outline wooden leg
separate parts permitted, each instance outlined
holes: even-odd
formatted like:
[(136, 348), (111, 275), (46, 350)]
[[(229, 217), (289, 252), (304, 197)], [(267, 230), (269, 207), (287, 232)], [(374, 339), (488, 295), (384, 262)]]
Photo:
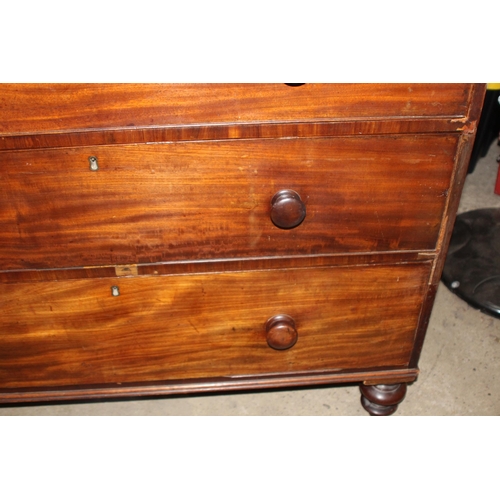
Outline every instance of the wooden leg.
[(364, 409), (372, 416), (387, 416), (393, 414), (397, 409), (399, 403), (404, 399), (406, 392), (406, 383), (400, 383), (402, 384), (386, 385), (376, 385), (372, 386), (362, 385), (360, 387), (361, 395), (361, 403)]

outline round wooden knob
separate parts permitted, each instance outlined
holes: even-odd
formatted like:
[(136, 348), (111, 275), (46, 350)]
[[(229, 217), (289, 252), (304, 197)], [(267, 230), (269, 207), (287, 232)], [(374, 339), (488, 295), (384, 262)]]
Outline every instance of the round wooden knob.
[(274, 195), (271, 201), (271, 220), (276, 226), (282, 229), (290, 229), (295, 227), (302, 223), (306, 215), (306, 208), (299, 195), (299, 194), (292, 190), (282, 190)]
[(271, 317), (266, 323), (266, 334), (268, 345), (272, 348), (278, 350), (284, 350), (292, 347), (297, 341), (298, 337), (298, 333), (295, 327), (295, 322), (292, 317), (284, 314)]

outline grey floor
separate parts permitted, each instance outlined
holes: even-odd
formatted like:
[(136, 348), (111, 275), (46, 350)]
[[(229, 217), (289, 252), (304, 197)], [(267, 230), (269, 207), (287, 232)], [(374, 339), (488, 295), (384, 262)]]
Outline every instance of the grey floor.
[[(500, 415), (500, 320), (488, 316), (472, 308), (441, 285), (438, 292), (419, 365), (421, 372), (417, 381), (408, 388), (408, 394), (395, 415), (405, 416)], [(0, 408), (0, 415), (208, 415), (317, 415), (362, 416), (366, 415), (359, 402), (359, 389), (355, 386), (238, 394), (168, 398), (127, 401), (6, 407)], [(495, 141), (490, 148), (487, 156), (479, 161), (474, 172), (467, 177), (460, 206), (460, 212), (486, 207), (500, 207), (500, 197), (493, 193), (498, 167), (496, 157), (500, 154), (500, 150)]]

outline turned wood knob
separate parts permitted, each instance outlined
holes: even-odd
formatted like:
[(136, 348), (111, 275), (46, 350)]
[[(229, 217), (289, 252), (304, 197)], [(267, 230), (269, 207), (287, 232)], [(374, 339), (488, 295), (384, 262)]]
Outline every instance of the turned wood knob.
[(276, 226), (282, 229), (290, 229), (299, 225), (304, 219), (306, 215), (306, 208), (299, 195), (299, 194), (292, 190), (283, 190), (276, 193), (271, 200), (271, 220)]
[(268, 345), (272, 348), (278, 350), (284, 350), (292, 347), (297, 341), (298, 337), (298, 333), (295, 327), (295, 322), (292, 317), (284, 314), (271, 317), (266, 323), (266, 334)]

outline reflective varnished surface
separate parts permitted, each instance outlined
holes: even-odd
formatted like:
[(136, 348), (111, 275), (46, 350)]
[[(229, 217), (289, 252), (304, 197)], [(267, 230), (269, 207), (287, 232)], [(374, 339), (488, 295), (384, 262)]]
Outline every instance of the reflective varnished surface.
[(465, 84), (372, 85), (316, 84), (289, 86), (284, 84), (66, 85), (8, 85), (0, 86), (0, 402), (17, 402), (146, 396), (197, 392), (350, 383), (362, 384), (363, 406), (372, 414), (391, 414), (418, 373), (418, 360), (452, 228), (484, 94), (484, 86)]

